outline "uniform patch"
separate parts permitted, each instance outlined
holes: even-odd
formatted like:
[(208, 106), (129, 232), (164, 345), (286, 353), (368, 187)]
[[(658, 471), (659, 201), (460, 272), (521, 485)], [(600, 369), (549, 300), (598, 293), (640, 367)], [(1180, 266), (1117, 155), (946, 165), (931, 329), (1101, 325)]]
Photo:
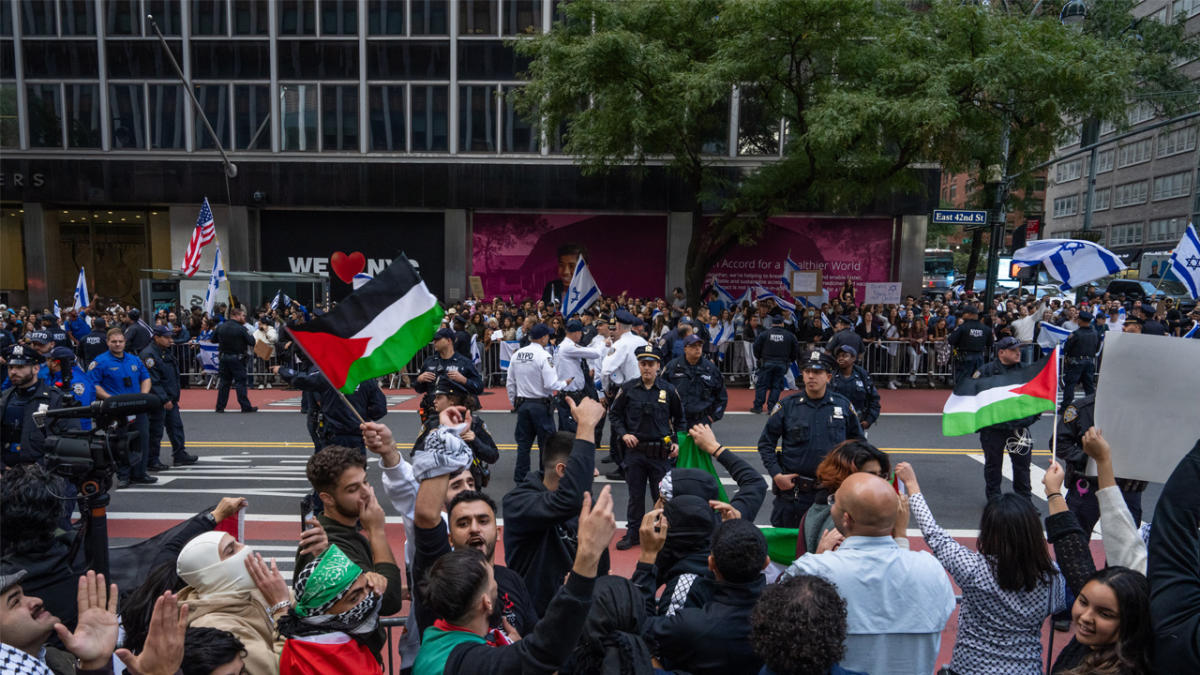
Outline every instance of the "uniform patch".
[(97, 361), (93, 361), (88, 365), (88, 370), (90, 371), (95, 369), (97, 365)]
[(667, 392), (664, 390), (660, 390), (658, 399), (659, 403), (665, 403), (667, 399)]
[(155, 364), (154, 358), (150, 357), (145, 360), (145, 362), (147, 367), (149, 368), (153, 368)]
[(842, 406), (834, 406), (833, 417), (836, 419), (844, 419), (844, 412)]
[(1074, 405), (1069, 405), (1064, 411), (1063, 416), (1063, 420), (1065, 423), (1069, 423), (1075, 420), (1078, 416), (1078, 412)]
[(816, 350), (815, 350), (811, 352), (810, 356), (810, 360), (819, 360), (821, 352)]
[(73, 393), (77, 396), (83, 396), (85, 389), (83, 383), (77, 382), (73, 384), (72, 389)]

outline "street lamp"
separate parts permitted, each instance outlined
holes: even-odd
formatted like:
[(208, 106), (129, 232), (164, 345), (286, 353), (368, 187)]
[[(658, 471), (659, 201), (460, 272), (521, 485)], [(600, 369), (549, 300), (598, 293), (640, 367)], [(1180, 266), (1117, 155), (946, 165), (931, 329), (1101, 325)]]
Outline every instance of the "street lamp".
[(1087, 11), (1085, 3), (1081, 0), (1071, 0), (1065, 4), (1060, 14), (1060, 22), (1065, 26), (1074, 28), (1075, 27), (1080, 27), (1086, 16)]

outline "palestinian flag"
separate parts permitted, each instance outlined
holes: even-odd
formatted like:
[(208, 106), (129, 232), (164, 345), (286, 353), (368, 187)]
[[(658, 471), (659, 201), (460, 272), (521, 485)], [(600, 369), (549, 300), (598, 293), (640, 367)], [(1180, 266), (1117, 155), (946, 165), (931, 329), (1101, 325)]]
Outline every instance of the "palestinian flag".
[(342, 301), (330, 312), (305, 324), (289, 327), (294, 339), (335, 388), (346, 394), (352, 393), (361, 381), (398, 371), (409, 362), (419, 349), (427, 345), (440, 325), (444, 313), (406, 256), (401, 255), (385, 270)]
[(943, 434), (948, 437), (969, 434), (991, 425), (1016, 420), (1043, 412), (1053, 411), (1056, 406), (1058, 375), (1058, 348), (1051, 358), (1046, 359), (1044, 363), (1016, 369), (997, 375), (977, 378), (967, 378), (956, 385), (943, 410)]

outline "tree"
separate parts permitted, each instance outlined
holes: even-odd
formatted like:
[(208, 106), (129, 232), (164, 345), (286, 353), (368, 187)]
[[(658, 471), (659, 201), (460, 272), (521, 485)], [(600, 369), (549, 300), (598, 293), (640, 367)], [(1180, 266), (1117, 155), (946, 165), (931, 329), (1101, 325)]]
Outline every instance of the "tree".
[[(1061, 25), (1052, 1), (1033, 19), (1016, 2), (969, 5), (950, 0), (916, 3), (893, 0), (661, 0), (657, 2), (574, 1), (563, 6), (564, 18), (547, 34), (514, 43), (518, 51), (531, 59), (527, 84), (516, 105), (548, 135), (565, 127), (565, 151), (575, 155), (586, 173), (663, 161), (685, 185), (694, 219), (686, 266), (686, 293), (697, 304), (706, 273), (735, 245), (754, 242), (768, 216), (793, 209), (854, 214), (886, 194), (915, 188), (914, 163), (938, 162), (951, 171), (1000, 164), (1001, 175), (1013, 175), (1042, 161), (1082, 118), (1123, 119), (1126, 99), (1150, 80), (1176, 88), (1161, 68), (1177, 50), (1148, 55), (1147, 46), (1107, 29), (1076, 31)], [(783, 142), (782, 157), (730, 167), (724, 155), (731, 93), (737, 89), (741, 104), (760, 125), (742, 131), (754, 149)], [(1099, 0), (1108, 27), (1129, 16), (1131, 0)]]

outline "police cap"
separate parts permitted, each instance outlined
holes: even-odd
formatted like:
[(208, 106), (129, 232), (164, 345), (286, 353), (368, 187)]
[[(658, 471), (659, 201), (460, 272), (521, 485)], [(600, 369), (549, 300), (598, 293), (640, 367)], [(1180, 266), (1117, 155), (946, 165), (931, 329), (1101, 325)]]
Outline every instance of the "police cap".
[(56, 360), (62, 362), (75, 362), (75, 354), (69, 347), (63, 346), (57, 346), (49, 353), (49, 359)]
[(1134, 316), (1127, 316), (1125, 320), (1123, 325), (1130, 325), (1132, 324), (1141, 325), (1145, 322), (1141, 318)]
[(128, 310), (127, 315), (132, 320), (136, 321), (140, 319), (140, 311), (136, 308), (132, 308)]
[(641, 327), (645, 326), (645, 321), (641, 317), (635, 316), (632, 325), (635, 327)]
[(810, 351), (807, 357), (803, 359), (801, 365), (803, 369), (823, 370), (829, 372), (833, 372), (837, 366), (834, 357), (822, 350), (814, 350)]
[(995, 343), (996, 350), (1009, 349), (1018, 349), (1021, 343), (1019, 339), (1011, 336), (1005, 336)]
[(651, 345), (647, 344), (636, 349), (635, 353), (636, 357), (639, 361), (646, 360), (652, 360), (661, 362), (661, 357), (657, 350)]
[(835, 320), (835, 324), (844, 324), (848, 326), (852, 324), (848, 317), (843, 315), (838, 315)]
[(106, 320), (100, 317), (93, 318), (91, 326), (93, 330), (97, 330), (102, 331), (107, 327)]
[(1093, 316), (1090, 312), (1086, 311), (1081, 311), (1078, 315), (1078, 320), (1082, 322), (1089, 323), (1093, 320)]
[(858, 353), (856, 348), (854, 346), (847, 344), (843, 344), (838, 347), (837, 352), (844, 352), (849, 354), (852, 356), (857, 357)]
[(573, 332), (583, 332), (583, 326), (582, 322), (576, 319), (572, 319), (566, 323), (566, 332), (570, 333)]
[(36, 343), (46, 344), (52, 341), (49, 330), (36, 330), (29, 333), (29, 342)]
[(547, 325), (543, 323), (537, 323), (530, 329), (530, 338), (533, 340), (537, 340), (550, 335), (552, 332), (551, 328)]
[(22, 345), (13, 345), (5, 350), (5, 358), (7, 365), (15, 366), (24, 365), (37, 365), (43, 362), (43, 357), (35, 350), (29, 347)]
[(615, 312), (614, 316), (617, 323), (628, 325), (634, 325), (637, 318), (630, 312), (624, 309), (620, 309)]
[(434, 337), (435, 340), (444, 338), (453, 341), (455, 337), (455, 334), (452, 328), (447, 327), (443, 327), (436, 331)]
[(692, 333), (682, 340), (685, 347), (698, 343), (702, 342), (703, 340), (698, 334)]
[(171, 331), (167, 326), (161, 325), (156, 325), (152, 328), (152, 332), (155, 337), (164, 336), (171, 336)]
[(464, 385), (453, 380), (447, 377), (439, 377), (435, 384), (434, 395), (458, 395), (466, 397), (470, 395), (469, 390)]

